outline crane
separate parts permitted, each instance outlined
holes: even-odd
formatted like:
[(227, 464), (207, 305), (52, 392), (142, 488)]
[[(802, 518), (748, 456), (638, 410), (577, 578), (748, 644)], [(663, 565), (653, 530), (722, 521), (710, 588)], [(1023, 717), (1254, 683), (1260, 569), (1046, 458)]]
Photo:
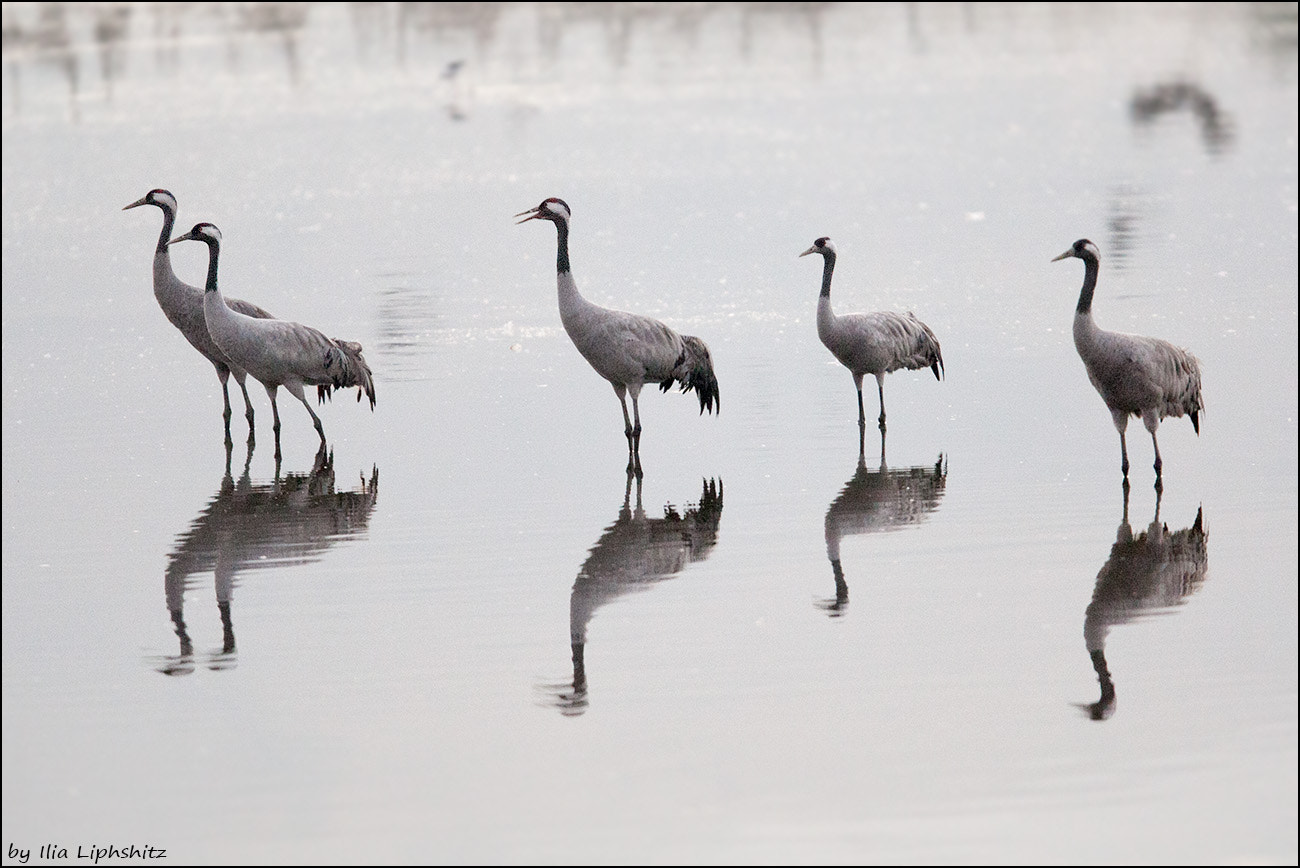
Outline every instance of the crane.
[(170, 241), (198, 240), (208, 245), (209, 255), (203, 310), (208, 329), (214, 342), (225, 355), (263, 384), (272, 403), (277, 460), (281, 457), (280, 436), (281, 426), (276, 399), (278, 387), (282, 386), (305, 406), (324, 446), (326, 441), (322, 423), (304, 396), (304, 386), (317, 386), (319, 401), (332, 396), (332, 390), (357, 386), (359, 402), (363, 393), (369, 398), (372, 412), (375, 404), (375, 391), (371, 370), (362, 355), (360, 343), (329, 338), (314, 328), (286, 320), (254, 318), (229, 309), (218, 287), (217, 274), (221, 237), (219, 229), (211, 223), (198, 223), (189, 232)]
[[(246, 372), (235, 364), (217, 347), (208, 331), (203, 312), (203, 290), (180, 280), (173, 270), (168, 246), (178, 209), (176, 197), (166, 189), (154, 189), (138, 200), (121, 209), (127, 210), (146, 205), (158, 207), (163, 212), (163, 224), (153, 259), (153, 280), (155, 297), (167, 318), (198, 351), (214, 365), (223, 390), (226, 442), (231, 442), (230, 425), (232, 412), (228, 391), (228, 378), (233, 375), (243, 395), (249, 427), (249, 439), (253, 439), (254, 412), (245, 384)], [(273, 315), (257, 305), (238, 299), (230, 298), (225, 301), (235, 311), (254, 318), (272, 319)]]
[(880, 405), (879, 428), (883, 437), (886, 431), (886, 417), (883, 394), (884, 374), (903, 368), (914, 370), (930, 367), (937, 381), (942, 379), (943, 363), (939, 342), (930, 328), (912, 313), (876, 312), (836, 316), (831, 307), (830, 296), (832, 277), (836, 259), (836, 249), (828, 236), (815, 239), (813, 246), (799, 255), (820, 254), (824, 261), (822, 284), (817, 311), (818, 334), (823, 343), (852, 374), (858, 397), (860, 440), (860, 455), (865, 453), (865, 418), (862, 390), (864, 376), (869, 373), (877, 379)]
[[(643, 385), (656, 382), (665, 393), (676, 382), (683, 392), (696, 390), (701, 412), (720, 410), (720, 395), (709, 349), (699, 337), (681, 335), (658, 320), (646, 316), (604, 308), (586, 300), (579, 291), (570, 269), (568, 239), (571, 210), (563, 200), (552, 197), (530, 210), (515, 215), (520, 223), (535, 219), (552, 221), (557, 227), (557, 280), (559, 309), (564, 328), (579, 352), (601, 376), (610, 382), (622, 406), (629, 454), (628, 470), (641, 474), (639, 446), (641, 432), (638, 399)], [(629, 418), (626, 396), (630, 392), (634, 412)]]
[(1140, 416), (1153, 441), (1156, 485), (1161, 486), (1162, 463), (1156, 433), (1161, 420), (1168, 416), (1181, 417), (1189, 414), (1195, 432), (1199, 435), (1199, 415), (1203, 408), (1200, 363), (1192, 354), (1161, 339), (1101, 330), (1093, 320), (1092, 305), (1099, 269), (1099, 250), (1089, 239), (1079, 239), (1071, 247), (1051, 261), (1074, 257), (1084, 261), (1085, 275), (1075, 314), (1073, 333), (1076, 348), (1084, 363), (1089, 378), (1110, 411), (1120, 437), (1123, 475), (1127, 481), (1129, 466), (1125, 435), (1129, 416)]

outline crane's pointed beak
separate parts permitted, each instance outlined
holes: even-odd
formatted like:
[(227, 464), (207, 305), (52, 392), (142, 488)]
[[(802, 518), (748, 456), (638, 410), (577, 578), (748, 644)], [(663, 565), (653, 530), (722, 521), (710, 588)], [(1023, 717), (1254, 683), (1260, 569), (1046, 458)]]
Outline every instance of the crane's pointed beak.
[(191, 231), (186, 233), (168, 241), (168, 245), (174, 244), (181, 241), (188, 240), (192, 240), (194, 237)]
[(524, 219), (516, 221), (516, 225), (535, 219), (538, 219), (540, 215), (540, 206), (517, 214), (513, 217), (523, 217)]
[(1055, 257), (1050, 261), (1054, 262), (1057, 261), (1074, 256), (1074, 252), (1073, 248), (1072, 248)]
[(147, 204), (147, 196), (146, 196), (134, 202), (123, 207), (122, 210), (126, 210), (130, 209)]
[(817, 247), (813, 246), (803, 252), (798, 256), (801, 257), (814, 253), (818, 252)]

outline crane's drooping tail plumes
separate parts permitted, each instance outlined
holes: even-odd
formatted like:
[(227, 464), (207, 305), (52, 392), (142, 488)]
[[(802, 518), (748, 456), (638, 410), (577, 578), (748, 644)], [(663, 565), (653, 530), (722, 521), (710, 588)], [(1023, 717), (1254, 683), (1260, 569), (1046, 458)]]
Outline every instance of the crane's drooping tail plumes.
[(682, 392), (696, 391), (702, 413), (707, 409), (712, 415), (715, 405), (720, 413), (720, 395), (718, 382), (714, 370), (710, 353), (706, 344), (696, 336), (682, 335), (683, 346), (681, 354), (672, 376), (660, 383), (661, 390), (667, 392), (675, 382), (680, 383)]
[(324, 358), (324, 369), (332, 379), (332, 383), (318, 385), (318, 403), (323, 403), (326, 398), (332, 398), (332, 390), (341, 390), (354, 386), (358, 388), (357, 401), (361, 400), (363, 394), (369, 398), (370, 407), (373, 411), (377, 399), (371, 371), (362, 354), (362, 347), (360, 343), (338, 339), (330, 339), (332, 345), (326, 351)]
[(914, 313), (908, 312), (906, 316), (916, 328), (912, 330), (911, 335), (915, 343), (912, 355), (902, 361), (902, 366), (912, 370), (918, 370), (927, 367), (931, 369), (937, 381), (943, 381), (943, 361), (939, 342), (930, 327), (915, 317)]

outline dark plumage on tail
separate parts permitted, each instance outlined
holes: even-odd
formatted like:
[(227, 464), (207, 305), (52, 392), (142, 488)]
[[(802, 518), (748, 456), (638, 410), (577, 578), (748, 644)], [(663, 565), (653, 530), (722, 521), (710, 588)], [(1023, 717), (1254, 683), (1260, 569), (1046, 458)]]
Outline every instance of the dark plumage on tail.
[(358, 390), (357, 400), (360, 401), (363, 393), (369, 398), (370, 406), (373, 412), (376, 400), (375, 389), (371, 370), (362, 355), (362, 347), (359, 343), (335, 339), (331, 339), (332, 346), (325, 353), (324, 368), (331, 378), (331, 382), (326, 384), (318, 384), (318, 402), (322, 402), (327, 398), (332, 398), (332, 390), (356, 386)]
[(943, 361), (939, 343), (933, 332), (929, 327), (917, 320), (918, 324), (922, 326), (923, 332), (919, 342), (918, 350), (928, 357), (929, 365), (937, 380), (942, 380), (943, 368)]
[(680, 382), (682, 392), (696, 391), (700, 404), (701, 415), (706, 409), (712, 414), (716, 409), (720, 413), (720, 393), (709, 350), (702, 340), (694, 336), (682, 336), (683, 348), (671, 377), (659, 383), (661, 390), (666, 392), (674, 382)]

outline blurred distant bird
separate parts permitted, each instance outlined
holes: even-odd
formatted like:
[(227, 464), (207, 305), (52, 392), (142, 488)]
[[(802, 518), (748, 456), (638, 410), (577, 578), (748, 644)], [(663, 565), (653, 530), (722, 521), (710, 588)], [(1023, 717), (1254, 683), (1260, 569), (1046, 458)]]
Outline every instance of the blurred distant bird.
[[(559, 198), (547, 198), (539, 206), (514, 216), (524, 218), (520, 223), (535, 219), (549, 220), (556, 225), (558, 237), (557, 264), (558, 303), (562, 322), (574, 345), (598, 373), (610, 382), (622, 405), (629, 451), (628, 469), (640, 473), (639, 441), (642, 429), (639, 417), (638, 397), (644, 383), (656, 383), (666, 392), (676, 381), (684, 392), (696, 389), (701, 415), (706, 408), (712, 413), (716, 404), (720, 412), (720, 395), (709, 349), (699, 337), (681, 335), (659, 321), (646, 316), (601, 307), (586, 300), (579, 292), (570, 270), (568, 247), (570, 208)], [(629, 418), (625, 395), (631, 393), (634, 415)]]
[(276, 399), (277, 387), (282, 386), (306, 407), (324, 446), (325, 436), (322, 423), (305, 398), (303, 386), (318, 386), (318, 400), (331, 396), (332, 390), (357, 386), (359, 402), (363, 392), (369, 399), (372, 412), (375, 404), (375, 391), (370, 368), (362, 356), (362, 346), (358, 343), (328, 338), (316, 329), (297, 323), (274, 319), (258, 319), (233, 311), (226, 305), (218, 288), (217, 271), (222, 233), (211, 223), (198, 223), (189, 232), (174, 239), (169, 244), (185, 240), (203, 241), (209, 248), (209, 264), (203, 304), (205, 319), (213, 340), (223, 353), (264, 385), (272, 404), (277, 458), (281, 456), (280, 439), (281, 426)]
[[(173, 270), (168, 245), (178, 208), (177, 199), (166, 189), (155, 189), (122, 209), (126, 210), (145, 205), (157, 206), (163, 213), (163, 225), (153, 259), (153, 280), (155, 297), (170, 322), (177, 327), (189, 342), (215, 366), (223, 391), (226, 440), (230, 441), (230, 422), (232, 414), (227, 385), (229, 377), (233, 374), (244, 398), (250, 439), (253, 435), (254, 412), (245, 385), (246, 371), (234, 363), (217, 347), (208, 331), (203, 312), (204, 291), (180, 280)], [(267, 311), (249, 302), (232, 298), (225, 301), (230, 308), (250, 317), (265, 319), (274, 318)]]
[(1190, 415), (1195, 432), (1199, 435), (1199, 414), (1203, 409), (1200, 362), (1187, 351), (1160, 339), (1101, 330), (1094, 322), (1091, 308), (1099, 270), (1099, 250), (1090, 240), (1080, 238), (1070, 249), (1051, 260), (1056, 261), (1070, 257), (1080, 258), (1085, 263), (1085, 277), (1076, 310), (1073, 331), (1076, 348), (1085, 365), (1090, 380), (1110, 410), (1114, 424), (1121, 437), (1122, 473), (1127, 480), (1129, 466), (1125, 435), (1129, 415), (1140, 416), (1153, 441), (1157, 485), (1160, 485), (1162, 464), (1156, 434), (1160, 421), (1168, 416)]
[(859, 412), (860, 454), (864, 453), (866, 423), (862, 392), (864, 376), (871, 373), (877, 379), (880, 405), (879, 428), (883, 436), (886, 430), (886, 417), (883, 395), (884, 374), (903, 368), (914, 370), (929, 367), (939, 381), (942, 377), (943, 362), (939, 342), (930, 328), (911, 313), (876, 312), (836, 316), (831, 307), (830, 296), (832, 276), (836, 260), (836, 249), (828, 237), (820, 237), (801, 255), (820, 254), (824, 260), (823, 277), (817, 312), (818, 334), (823, 343), (852, 374), (857, 391)]
[(463, 67), (465, 62), (462, 58), (447, 63), (441, 75), (442, 78), (449, 80), (455, 79)]

